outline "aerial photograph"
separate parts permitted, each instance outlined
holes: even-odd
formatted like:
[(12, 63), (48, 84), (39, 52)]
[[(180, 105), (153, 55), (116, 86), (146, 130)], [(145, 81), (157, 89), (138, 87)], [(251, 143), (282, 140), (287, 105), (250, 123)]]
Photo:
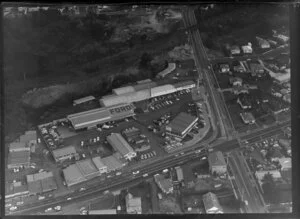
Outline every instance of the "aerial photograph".
[(5, 178), (4, 209), (5, 216), (41, 215), (206, 214), (293, 213), (292, 189), (290, 47), (290, 9), (288, 4), (257, 3), (197, 4), (192, 5), (176, 4), (35, 4), (3, 4), (3, 56), (5, 147), (3, 174)]

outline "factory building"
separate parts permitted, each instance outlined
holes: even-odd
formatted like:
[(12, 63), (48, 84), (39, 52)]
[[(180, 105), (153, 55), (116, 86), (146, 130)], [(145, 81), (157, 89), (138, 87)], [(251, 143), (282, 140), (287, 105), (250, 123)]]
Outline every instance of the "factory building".
[(188, 132), (192, 129), (198, 120), (198, 118), (186, 113), (182, 112), (176, 116), (166, 127), (166, 130), (168, 134), (173, 135), (177, 137), (184, 138)]
[(107, 137), (107, 140), (110, 145), (118, 152), (122, 155), (121, 156), (128, 160), (130, 160), (135, 157), (136, 157), (136, 153), (128, 143), (121, 135), (122, 134), (117, 133), (113, 133)]
[(109, 172), (108, 171), (108, 169), (107, 164), (106, 166), (100, 156), (92, 158), (92, 160), (97, 168), (100, 174), (105, 173)]
[(104, 107), (109, 107), (120, 104), (125, 104), (142, 101), (145, 100), (155, 97), (169, 94), (178, 91), (186, 89), (190, 89), (196, 86), (194, 82), (192, 81), (187, 81), (183, 82), (180, 82), (173, 85), (171, 84), (164, 84), (166, 85), (157, 86), (157, 83), (153, 82), (137, 84), (138, 85), (129, 86), (113, 90), (114, 94), (110, 95), (104, 96), (100, 99), (100, 105)]
[(78, 155), (74, 146), (67, 146), (69, 147), (65, 147), (57, 149), (52, 151), (52, 155), (56, 163), (57, 162), (62, 162), (68, 159), (70, 159)]
[(134, 110), (135, 109), (134, 105), (126, 103), (127, 104), (121, 104), (115, 105), (111, 107), (105, 107), (91, 110), (78, 113), (69, 115), (68, 114), (67, 118), (71, 123), (74, 129), (77, 130), (85, 128), (91, 128), (96, 127), (96, 125), (105, 123), (105, 122), (123, 119), (131, 116), (135, 115)]

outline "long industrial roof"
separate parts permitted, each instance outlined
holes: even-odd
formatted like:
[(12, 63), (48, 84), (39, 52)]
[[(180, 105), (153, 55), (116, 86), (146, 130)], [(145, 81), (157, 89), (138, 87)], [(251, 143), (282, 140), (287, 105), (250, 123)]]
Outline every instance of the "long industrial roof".
[(52, 152), (53, 156), (55, 159), (61, 157), (66, 156), (72, 154), (76, 154), (76, 150), (74, 146), (67, 146), (69, 147), (65, 147), (53, 150)]
[(182, 112), (176, 116), (170, 123), (168, 126), (169, 127), (170, 127), (172, 132), (183, 133), (194, 123), (198, 120), (198, 118), (184, 112)]
[(113, 156), (107, 156), (109, 157), (104, 157), (102, 160), (103, 163), (105, 163), (103, 164), (107, 166), (108, 171), (119, 169), (123, 167), (123, 165), (118, 159)]
[(113, 133), (107, 137), (107, 141), (112, 145), (115, 150), (119, 152), (122, 156), (124, 156), (129, 153), (134, 151), (130, 145), (128, 143), (121, 135), (122, 134), (117, 133)]
[(100, 156), (99, 156), (92, 158), (92, 159), (96, 167), (99, 169), (106, 167), (107, 167), (103, 162)]
[(77, 161), (76, 164), (83, 175), (86, 176), (93, 174), (98, 173), (98, 170), (94, 164), (91, 159), (84, 159), (86, 160)]
[(65, 178), (66, 183), (70, 186), (84, 181), (86, 180), (78, 168), (76, 164), (74, 164), (67, 167), (68, 168), (63, 169), (63, 173)]
[(88, 125), (95, 123), (108, 120), (112, 117), (111, 116), (109, 112), (106, 108), (97, 108), (99, 109), (95, 109), (87, 111), (86, 111), (79, 113), (68, 115), (67, 117), (71, 122), (73, 126), (75, 129), (78, 128), (85, 127)]

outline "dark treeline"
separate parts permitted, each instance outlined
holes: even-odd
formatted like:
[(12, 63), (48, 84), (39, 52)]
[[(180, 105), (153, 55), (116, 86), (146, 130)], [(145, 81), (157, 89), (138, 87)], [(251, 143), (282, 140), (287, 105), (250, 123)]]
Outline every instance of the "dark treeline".
[(31, 16), (26, 16), (10, 19), (4, 18), (3, 26), (4, 40), (4, 62), (5, 76), (14, 79), (19, 79), (43, 76), (51, 74), (58, 75), (62, 73), (66, 74), (74, 72), (80, 72), (97, 71), (97, 66), (90, 64), (104, 57), (112, 49), (106, 43), (113, 33), (114, 29), (105, 25), (109, 18), (104, 15), (96, 15), (91, 13), (84, 17), (77, 18), (61, 15), (58, 10), (50, 9), (46, 11), (33, 12)]

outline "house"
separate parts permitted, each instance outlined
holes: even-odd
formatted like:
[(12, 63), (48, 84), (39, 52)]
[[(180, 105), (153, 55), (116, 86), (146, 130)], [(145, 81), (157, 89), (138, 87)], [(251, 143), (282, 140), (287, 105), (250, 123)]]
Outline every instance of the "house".
[(259, 170), (261, 171), (256, 171), (255, 174), (256, 177), (260, 186), (262, 186), (264, 177), (267, 174), (271, 174), (273, 177), (274, 181), (281, 181), (282, 177), (280, 172), (277, 170)]
[(230, 49), (231, 54), (233, 55), (240, 54), (240, 50), (239, 46), (235, 45), (233, 45)]
[(230, 84), (234, 86), (242, 86), (242, 82), (243, 82), (242, 78), (238, 77), (230, 77), (229, 80)]
[(280, 163), (281, 167), (281, 171), (283, 171), (288, 170), (292, 168), (291, 158), (289, 157), (283, 157), (281, 158), (277, 158), (276, 160)]
[(248, 94), (249, 93), (248, 89), (244, 86), (234, 86), (232, 87), (232, 91), (235, 95), (244, 94)]
[(154, 174), (154, 179), (158, 186), (162, 191), (163, 192), (166, 194), (174, 193), (173, 192), (173, 183), (171, 179), (169, 178), (165, 178), (165, 176), (160, 174), (156, 174), (155, 176)]
[(252, 107), (250, 101), (248, 99), (247, 100), (245, 96), (241, 96), (243, 97), (238, 97), (237, 102), (240, 106), (242, 109), (251, 109)]
[(251, 76), (257, 76), (255, 75), (261, 76), (262, 73), (263, 75), (264, 71), (264, 67), (259, 63), (250, 63), (249, 65), (251, 73)]
[(291, 103), (291, 94), (289, 93), (283, 96), (283, 100), (289, 103)]
[(142, 213), (141, 202), (141, 197), (133, 197), (133, 195), (129, 193), (126, 196), (125, 201), (126, 199), (126, 210), (128, 214), (140, 214)]
[(224, 64), (220, 64), (219, 67), (219, 72), (222, 73), (226, 73), (230, 72), (230, 68), (229, 64), (228, 64), (222, 63)]
[(242, 119), (245, 124), (253, 124), (255, 123), (255, 119), (252, 113), (248, 112), (243, 112), (245, 113), (240, 113), (240, 115)]
[(242, 73), (247, 71), (246, 70), (244, 66), (240, 61), (237, 61), (233, 63), (233, 70), (236, 72)]
[(260, 47), (261, 48), (263, 49), (270, 48), (270, 43), (266, 40), (262, 38), (258, 37), (256, 37), (257, 40)]
[(220, 151), (215, 151), (217, 152), (210, 153), (208, 156), (208, 160), (210, 172), (212, 173), (221, 174), (219, 175), (226, 173), (227, 171), (227, 166), (222, 152)]
[(222, 214), (223, 212), (223, 210), (216, 195), (214, 193), (210, 192), (209, 192), (202, 196), (202, 197), (205, 209), (207, 214)]
[(244, 54), (251, 54), (253, 52), (252, 45), (250, 42), (246, 45), (242, 46), (242, 50)]

